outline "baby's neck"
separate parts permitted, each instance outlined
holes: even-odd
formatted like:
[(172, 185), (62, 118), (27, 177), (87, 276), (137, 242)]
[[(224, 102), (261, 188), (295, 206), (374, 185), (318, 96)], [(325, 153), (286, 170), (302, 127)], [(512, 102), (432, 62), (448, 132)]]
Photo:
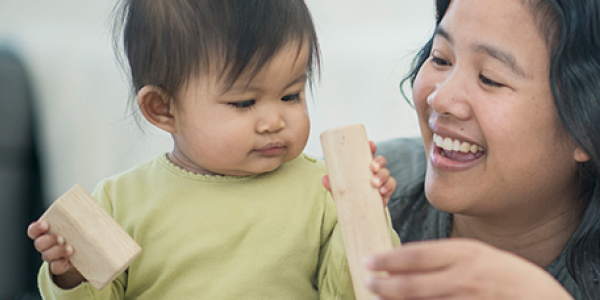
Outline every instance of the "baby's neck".
[(190, 162), (185, 159), (185, 156), (181, 155), (180, 155), (175, 151), (171, 151), (167, 156), (168, 160), (175, 165), (180, 168), (189, 172), (191, 172), (195, 174), (208, 175), (223, 175), (221, 174), (217, 174), (208, 170), (201, 168), (198, 166)]

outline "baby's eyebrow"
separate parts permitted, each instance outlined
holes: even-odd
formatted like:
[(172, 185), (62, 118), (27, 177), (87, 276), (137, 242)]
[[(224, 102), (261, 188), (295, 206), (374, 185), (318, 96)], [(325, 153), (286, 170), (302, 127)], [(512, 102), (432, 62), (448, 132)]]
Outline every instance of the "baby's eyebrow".
[(305, 73), (303, 73), (287, 85), (286, 88), (288, 88), (296, 84), (301, 83), (307, 81), (308, 77), (309, 76)]
[[(238, 93), (247, 92), (260, 91), (261, 87), (254, 85), (251, 83), (247, 83), (245, 84), (235, 84), (228, 89), (223, 89), (222, 94), (228, 93), (229, 92)], [(296, 84), (304, 82), (308, 79), (308, 76), (305, 72), (297, 77), (288, 84), (286, 85), (284, 89), (286, 89)]]

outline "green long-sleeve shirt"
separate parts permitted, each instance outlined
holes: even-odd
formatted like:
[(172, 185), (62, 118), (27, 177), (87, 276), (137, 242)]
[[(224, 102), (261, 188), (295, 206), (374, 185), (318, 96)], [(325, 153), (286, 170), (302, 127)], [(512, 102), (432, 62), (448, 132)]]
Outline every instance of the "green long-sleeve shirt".
[(61, 290), (53, 282), (46, 263), (39, 272), (39, 286), (44, 299), (134, 299), (138, 300), (197, 299), (355, 299), (333, 201), (320, 182), (326, 171), (323, 163), (303, 155), (270, 173), (245, 177), (196, 175), (183, 170), (170, 163), (164, 154), (127, 172), (101, 182), (92, 195), (126, 231), (139, 243), (143, 250), (127, 271), (102, 291), (96, 291), (88, 282), (70, 290)]

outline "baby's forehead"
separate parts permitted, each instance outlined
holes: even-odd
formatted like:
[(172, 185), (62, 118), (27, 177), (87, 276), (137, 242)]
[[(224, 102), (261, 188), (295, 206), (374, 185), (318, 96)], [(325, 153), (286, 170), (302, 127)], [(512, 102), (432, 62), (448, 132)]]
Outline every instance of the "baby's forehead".
[(212, 76), (216, 76), (213, 81), (220, 86), (226, 91), (233, 89), (244, 89), (253, 84), (261, 74), (272, 71), (292, 74), (294, 77), (304, 76), (304, 80), (309, 79), (309, 71), (308, 52), (302, 50), (290, 53), (286, 58), (288, 63), (280, 64), (281, 60), (275, 56), (260, 62), (249, 63), (241, 70), (221, 65), (220, 71), (212, 72), (205, 75)]

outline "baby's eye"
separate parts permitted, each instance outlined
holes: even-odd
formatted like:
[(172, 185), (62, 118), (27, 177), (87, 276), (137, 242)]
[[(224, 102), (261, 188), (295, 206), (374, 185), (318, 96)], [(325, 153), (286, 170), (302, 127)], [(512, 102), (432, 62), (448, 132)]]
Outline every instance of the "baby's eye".
[(230, 105), (236, 108), (243, 109), (248, 109), (252, 107), (255, 103), (257, 101), (253, 100), (247, 100), (245, 101), (235, 102), (227, 103)]
[(294, 94), (290, 94), (285, 96), (280, 99), (283, 101), (300, 101), (300, 94), (298, 93)]

